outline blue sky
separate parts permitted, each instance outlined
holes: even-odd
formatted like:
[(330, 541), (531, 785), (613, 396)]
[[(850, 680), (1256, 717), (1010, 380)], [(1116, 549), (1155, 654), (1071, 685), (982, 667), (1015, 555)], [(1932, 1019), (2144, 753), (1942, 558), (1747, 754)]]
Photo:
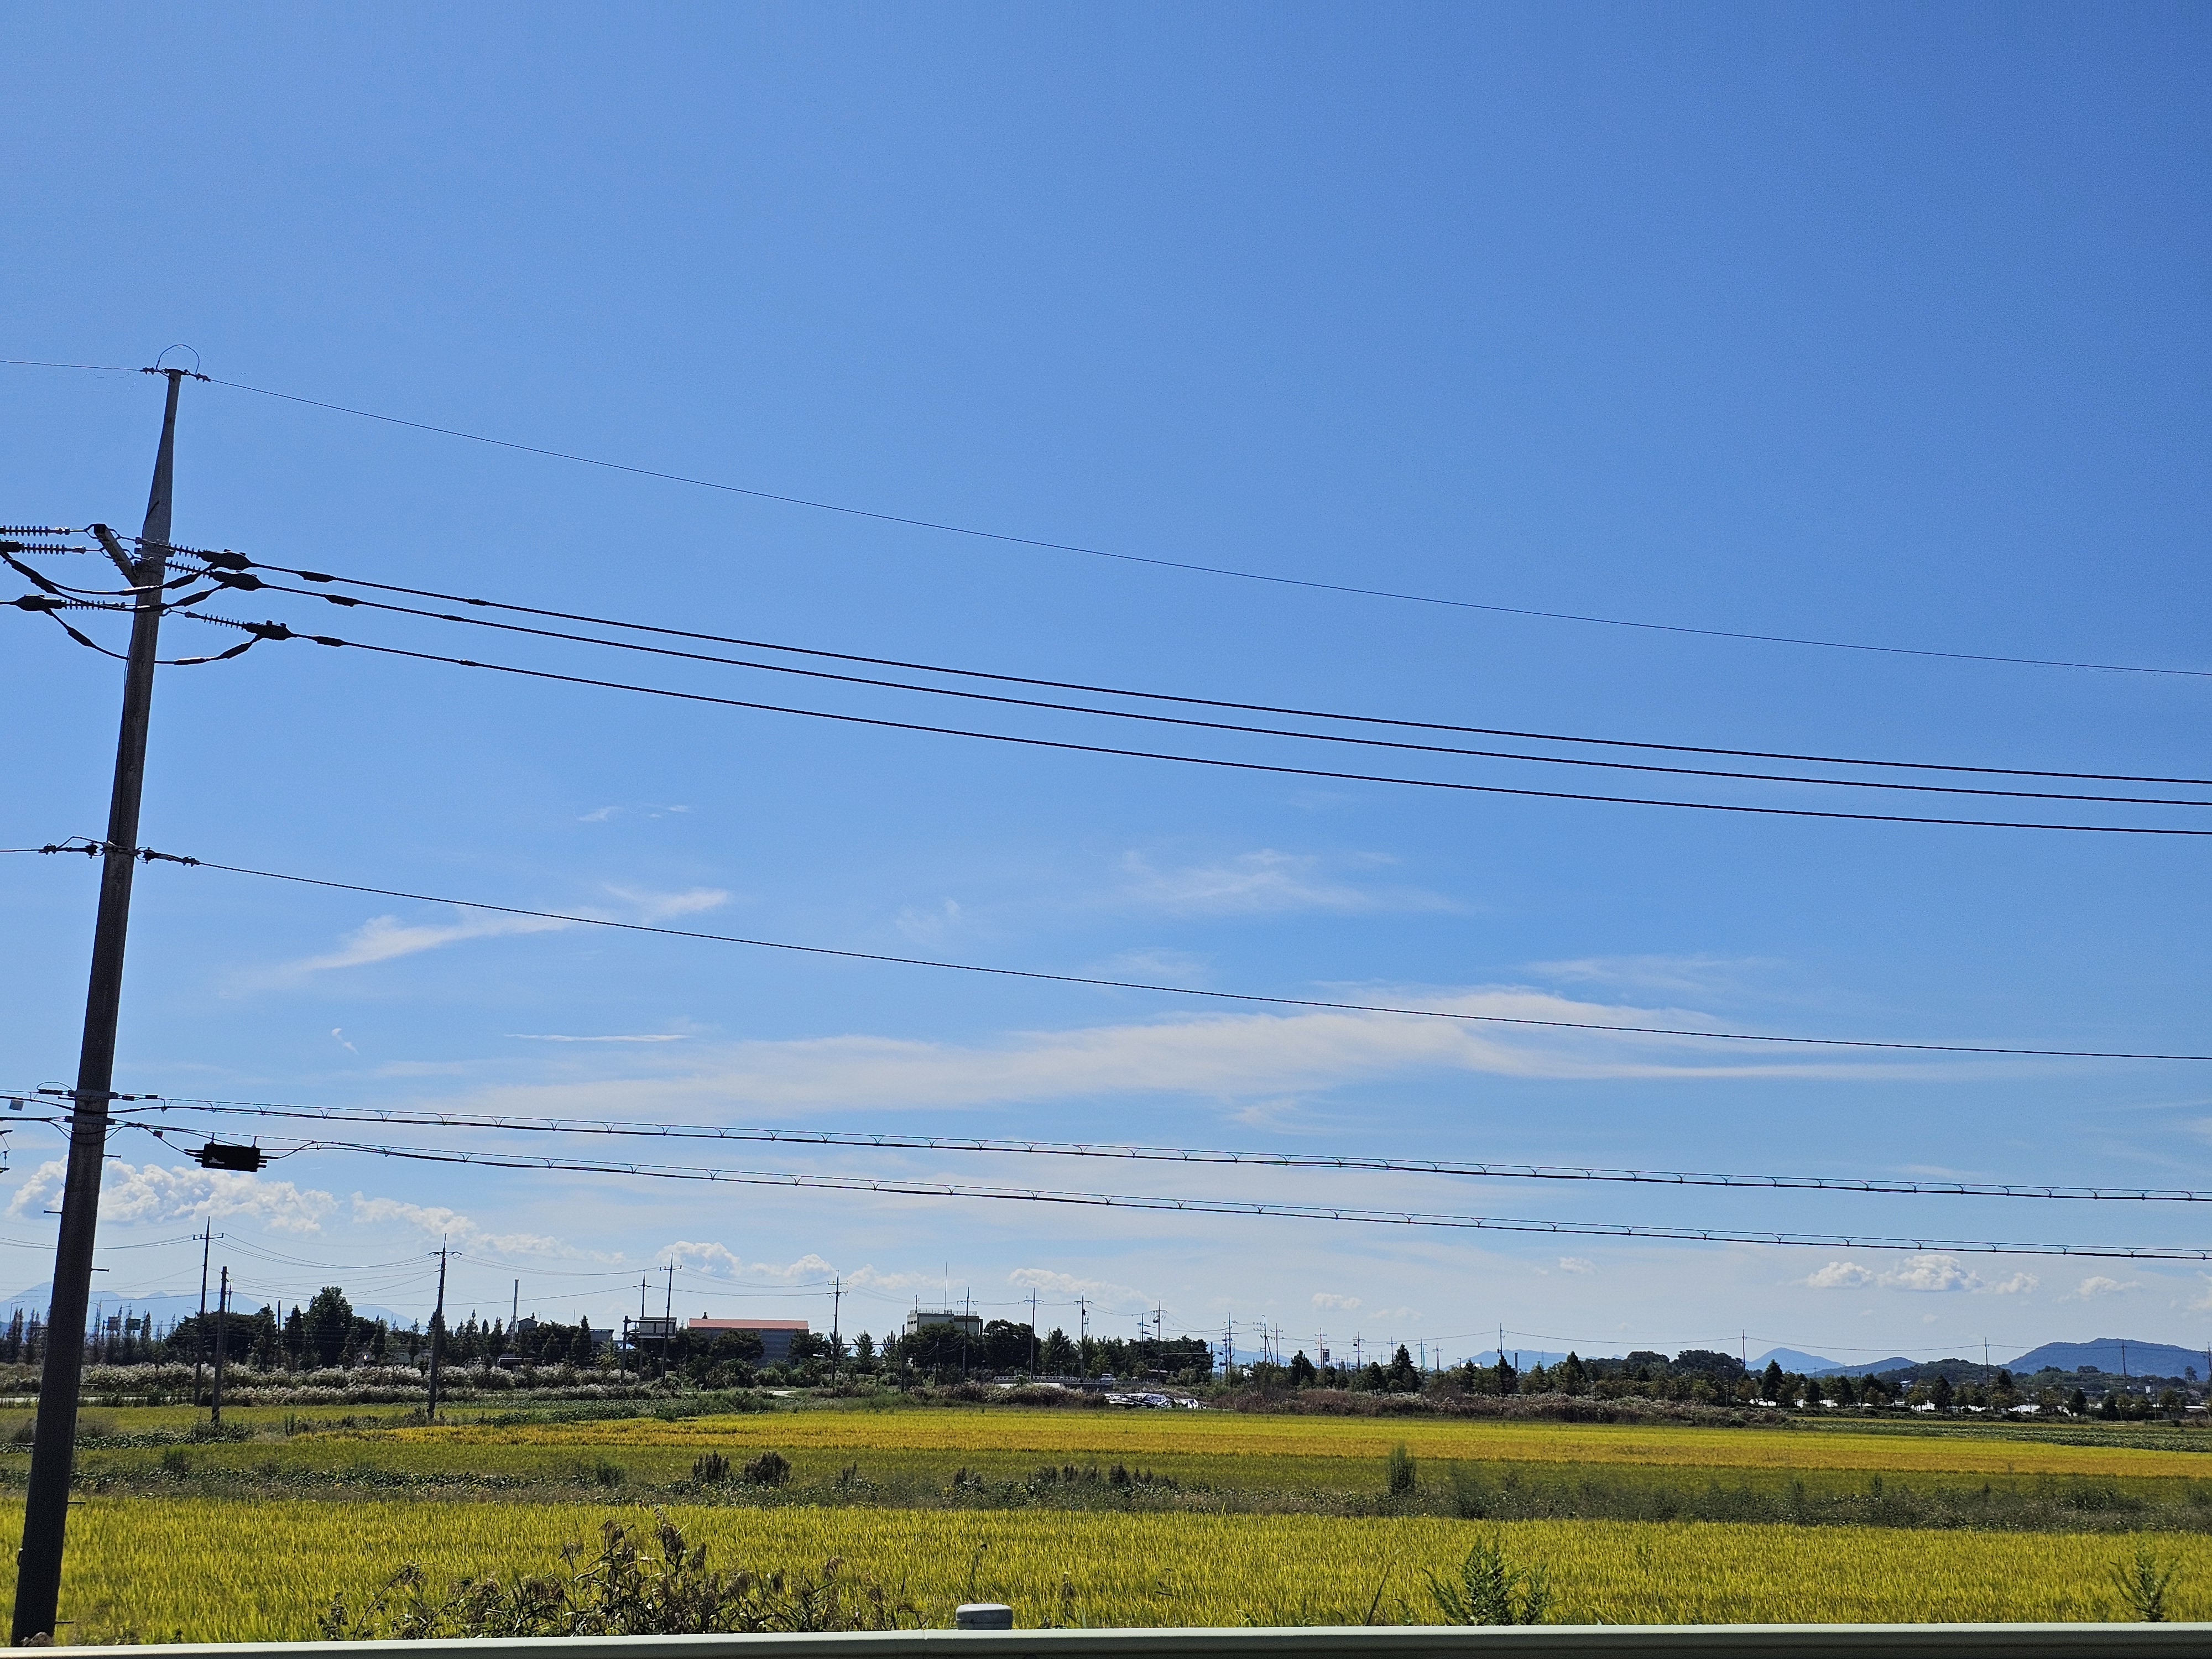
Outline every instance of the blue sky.
[[(1086, 547), (1521, 608), (1966, 653), (2207, 669), (2207, 21), (2191, 8), (8, 8), (6, 357), (134, 367), (186, 340), (218, 379), (747, 488)], [(1912, 1041), (2203, 1052), (2212, 887), (2191, 841), (1738, 817), (1212, 771), (661, 702), (290, 644), (161, 680), (144, 841), (222, 861), (431, 893), (875, 951), (1296, 996)], [(155, 867), (140, 878), (117, 1086), (232, 1099), (1720, 1170), (2209, 1187), (2206, 1067), (1766, 1050), (1249, 1007), (777, 956)], [(838, 650), (1217, 697), (1665, 742), (2100, 772), (2204, 775), (2207, 680), (1781, 646), (1331, 594), (900, 526), (489, 448), (210, 384), (185, 394), (175, 534), (284, 565)], [(945, 1289), (1125, 1334), (1155, 1304), (1170, 1328), (1483, 1346), (1790, 1345), (1843, 1358), (2126, 1334), (2197, 1344), (2212, 1325), (2212, 1277), (2182, 1265), (1547, 1238), (451, 1170), (318, 1151), (219, 1183), (143, 1135), (119, 1138), (103, 1219), (111, 1294), (187, 1285), (198, 1251), (173, 1243), (213, 1205), (249, 1297), (291, 1299), (336, 1278), (397, 1309), (428, 1309), (423, 1252), (453, 1239), (458, 1305), (611, 1317), (647, 1266), (677, 1261), (678, 1310), (828, 1316), (827, 1277), (854, 1281), (846, 1327), (879, 1329)], [(1743, 1193), (681, 1144), (661, 1161), (1639, 1224), (2141, 1245), (2202, 1241), (2178, 1206)], [(137, 526), (159, 409), (138, 375), (0, 368), (0, 518)], [(99, 830), (120, 676), (39, 618), (7, 613), (5, 845)], [(0, 1045), (10, 1087), (72, 1071), (94, 882), (84, 861), (15, 857), (0, 870)], [(364, 640), (829, 709), (942, 721), (937, 701), (597, 653), (350, 611), (338, 630)], [(24, 1285), (48, 1277), (51, 1131), (11, 1136), (5, 1223)], [(1542, 787), (1566, 769), (1395, 756), (1388, 769)], [(967, 709), (995, 731), (1118, 742), (1073, 717)], [(1314, 764), (1279, 741), (1177, 734), (1209, 754)], [(1832, 805), (1810, 788), (1721, 785), (1713, 799)], [(230, 610), (339, 628), (325, 607), (256, 599)]]

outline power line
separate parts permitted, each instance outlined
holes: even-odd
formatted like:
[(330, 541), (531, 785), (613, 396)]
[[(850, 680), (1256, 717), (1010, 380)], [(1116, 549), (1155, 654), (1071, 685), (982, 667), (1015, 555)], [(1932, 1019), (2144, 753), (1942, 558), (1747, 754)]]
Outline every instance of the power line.
[(1884, 1195), (2018, 1198), (2067, 1200), (2212, 1202), (2212, 1192), (2175, 1188), (2129, 1188), (1890, 1178), (1756, 1175), (1182, 1147), (1127, 1144), (666, 1123), (383, 1108), (322, 1108), (277, 1103), (221, 1101), (169, 1096), (140, 1095), (155, 1105), (125, 1107), (123, 1112), (183, 1110), (221, 1115), (530, 1133), (778, 1144), (827, 1147), (1036, 1155), (1201, 1164), (1432, 1175), (1468, 1178), (1610, 1182), (1764, 1190), (1807, 1190)]
[[(1462, 1023), (1821, 1048), (2038, 1058), (2190, 1062), (2212, 1061), (2212, 1054), (2073, 1050), (2049, 1048), (1802, 1036), (1553, 1019), (1264, 994), (961, 963), (738, 936), (569, 913), (557, 913), (270, 871), (139, 848), (136, 857), (307, 886), (653, 935), (732, 945), (830, 958), (961, 972), (1034, 981), (1135, 991), (1253, 1005), (1432, 1018)], [(39, 853), (102, 852), (100, 842), (52, 844), (36, 849)]]
[[(2212, 799), (2138, 797), (1767, 773), (1495, 750), (1262, 726), (1038, 699), (730, 657), (420, 609), (264, 583), (256, 591), (276, 592), (418, 617), (666, 658), (837, 683), (1048, 711), (1237, 733), (1431, 754), (1704, 778), (2027, 799), (2094, 802), (2100, 804), (2212, 807)], [(1831, 760), (1827, 763), (2017, 776), (2060, 776), (2212, 786), (2212, 778), (2122, 778), (2117, 775), (2062, 774), (1988, 767), (1950, 768), (1932, 763)], [(1722, 752), (1691, 745), (1635, 744), (1613, 739), (1524, 733), (1550, 741), (1693, 753)], [(1449, 731), (1483, 731), (1476, 728), (1298, 710), (1274, 710), (1312, 718)], [(1214, 707), (1254, 708), (1255, 705), (1090, 687), (1102, 694)], [(935, 672), (971, 674), (972, 671), (928, 669)], [(227, 618), (202, 619), (234, 627)], [(1017, 677), (973, 675), (1000, 681)], [(769, 650), (797, 649), (769, 645)]]
[[(997, 544), (1299, 589), (1457, 610), (1692, 636), (1935, 659), (2191, 678), (2212, 678), (2212, 670), (2122, 664), (1906, 647), (1698, 627), (1522, 607), (1341, 583), (1121, 551), (884, 512), (622, 463), (395, 416), (240, 382), (202, 376), (217, 386), (362, 419), (568, 463), (862, 520)], [(112, 372), (140, 372), (114, 366), (0, 359), (9, 366)]]
[(1868, 812), (1627, 796), (1364, 773), (1152, 750), (979, 730), (771, 703), (483, 661), (319, 635), (297, 635), (280, 623), (251, 623), (193, 611), (188, 619), (239, 629), (264, 639), (310, 639), (313, 643), (550, 682), (605, 689), (700, 704), (795, 715), (874, 728), (963, 738), (1025, 747), (1126, 758), (1138, 758), (1267, 775), (1383, 784), (1462, 793), (1822, 820), (2144, 836), (2212, 836), (2212, 830), (2160, 826), (2094, 824)]
[[(1467, 726), (1451, 721), (1426, 721), (1274, 703), (1247, 703), (1218, 696), (1194, 696), (1118, 686), (1103, 686), (1080, 679), (1043, 679), (1035, 675), (1005, 675), (980, 668), (956, 668), (898, 657), (873, 657), (850, 650), (836, 650), (684, 629), (549, 608), (398, 584), (254, 560), (231, 551), (170, 545), (170, 554), (217, 562), (202, 574), (231, 586), (246, 586), (222, 571), (280, 571), (307, 581), (331, 581), (382, 592), (403, 592), (418, 599), (434, 599), (523, 615), (664, 635), (669, 639), (696, 639), (716, 646), (736, 646), (867, 665), (990, 681), (1006, 686), (1027, 686), (1201, 708), (1226, 708), (1251, 714), (1292, 714), (1299, 719), (1322, 719), (1434, 732), (1466, 732), (1475, 737), (1508, 737), (1547, 744), (1579, 744), (1680, 754), (1717, 754), (1742, 761), (1803, 761), (1818, 765), (1863, 765), (1867, 768), (1903, 768), (1917, 772), (1966, 772), (2027, 779), (2078, 779), (2087, 783), (2212, 783), (2212, 780), (2137, 772), (2069, 772), (2016, 765), (1955, 765), (1940, 761), (1873, 761), (1848, 754), (1804, 754), (1789, 750), (1747, 750), (1703, 744), (1655, 744), (1618, 737), (1587, 737), (1571, 732), (1531, 732), (1506, 726)], [(343, 607), (377, 602), (262, 583), (273, 592), (291, 592)], [(403, 606), (378, 606), (409, 615), (428, 615), (441, 622), (485, 622), (482, 617), (463, 617)], [(574, 635), (552, 635), (561, 640)]]
[(1833, 1234), (1800, 1234), (1747, 1230), (1657, 1227), (1627, 1224), (1570, 1222), (1215, 1198), (1192, 1199), (1094, 1193), (918, 1180), (745, 1170), (316, 1139), (301, 1143), (296, 1152), (342, 1152), (416, 1162), (795, 1188), (1271, 1218), (1570, 1236), (1921, 1252), (1934, 1251), (2154, 1261), (2212, 1261), (2212, 1249), (2099, 1246)]

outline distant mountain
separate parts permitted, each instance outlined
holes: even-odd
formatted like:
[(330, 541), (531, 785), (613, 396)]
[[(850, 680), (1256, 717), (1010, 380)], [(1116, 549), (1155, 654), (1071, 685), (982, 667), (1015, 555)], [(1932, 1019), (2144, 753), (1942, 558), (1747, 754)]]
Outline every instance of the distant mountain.
[(1769, 1363), (1778, 1364), (1785, 1372), (1793, 1372), (1808, 1376), (1831, 1375), (1842, 1369), (1839, 1363), (1825, 1358), (1784, 1347), (1778, 1347), (1769, 1351), (1750, 1362), (1748, 1369), (1754, 1372), (1762, 1372)]
[(1776, 1348), (1752, 1361), (1750, 1370), (1754, 1373), (1762, 1371), (1769, 1362), (1779, 1363), (1784, 1370), (1811, 1376), (1846, 1376), (1856, 1377), (1911, 1367), (1916, 1363), (1898, 1355), (1872, 1362), (1846, 1364), (1790, 1349)]
[(2081, 1343), (2053, 1342), (2043, 1345), (2008, 1362), (2014, 1373), (2033, 1373), (2047, 1366), (2070, 1372), (2087, 1365), (2109, 1374), (2181, 1377), (2192, 1371), (2199, 1379), (2212, 1374), (2212, 1360), (2203, 1349), (2191, 1349), (2167, 1344), (2112, 1338)]

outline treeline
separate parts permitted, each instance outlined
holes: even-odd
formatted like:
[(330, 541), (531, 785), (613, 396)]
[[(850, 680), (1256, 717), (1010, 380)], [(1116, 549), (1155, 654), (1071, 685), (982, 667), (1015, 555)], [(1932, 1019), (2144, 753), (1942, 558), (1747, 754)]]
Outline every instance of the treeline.
[[(991, 1321), (971, 1335), (949, 1326), (929, 1326), (915, 1333), (877, 1339), (865, 1331), (847, 1340), (821, 1333), (795, 1333), (785, 1360), (764, 1366), (762, 1340), (756, 1332), (677, 1332), (666, 1345), (668, 1370), (702, 1388), (744, 1387), (761, 1380), (815, 1385), (842, 1379), (905, 1387), (981, 1379), (1158, 1379), (1192, 1384), (1206, 1382), (1212, 1375), (1212, 1351), (1201, 1339), (1072, 1339), (1059, 1328), (1040, 1336), (1027, 1322)], [(649, 1370), (661, 1363), (661, 1344), (648, 1340), (643, 1352)]]

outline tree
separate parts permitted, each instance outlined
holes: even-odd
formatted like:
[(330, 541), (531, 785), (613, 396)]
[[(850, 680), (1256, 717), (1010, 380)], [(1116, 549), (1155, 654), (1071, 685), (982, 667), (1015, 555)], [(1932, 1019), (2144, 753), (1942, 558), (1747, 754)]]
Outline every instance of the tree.
[(1761, 1397), (1777, 1405), (1788, 1403), (1783, 1398), (1784, 1374), (1778, 1361), (1770, 1360), (1761, 1376)]
[(1588, 1391), (1589, 1379), (1586, 1370), (1577, 1353), (1571, 1352), (1566, 1359), (1553, 1370), (1553, 1385), (1559, 1391), (1570, 1395), (1579, 1395)]
[(1420, 1376), (1407, 1346), (1402, 1344), (1397, 1346), (1385, 1376), (1384, 1388), (1388, 1392), (1401, 1393), (1418, 1392), (1421, 1385)]
[(341, 1364), (354, 1324), (354, 1309), (340, 1287), (325, 1285), (307, 1306), (306, 1321), (309, 1356), (315, 1365), (326, 1368)]
[(1317, 1376), (1316, 1368), (1302, 1349), (1295, 1352), (1288, 1368), (1290, 1379), (1293, 1387), (1304, 1388), (1313, 1385)]
[(1052, 1376), (1066, 1376), (1075, 1370), (1078, 1361), (1075, 1346), (1062, 1329), (1055, 1328), (1043, 1340), (1039, 1363), (1044, 1373)]
[(1819, 1377), (1807, 1376), (1802, 1384), (1802, 1403), (1808, 1407), (1816, 1407), (1820, 1404), (1822, 1397), (1822, 1385)]
[(2066, 1408), (2069, 1414), (2078, 1417), (2086, 1415), (2088, 1408), (2086, 1392), (2077, 1386), (2071, 1393), (2068, 1399)]
[(1929, 1395), (1930, 1402), (1940, 1411), (1949, 1410), (1955, 1398), (1955, 1391), (1948, 1377), (1939, 1372), (1934, 1381)]

